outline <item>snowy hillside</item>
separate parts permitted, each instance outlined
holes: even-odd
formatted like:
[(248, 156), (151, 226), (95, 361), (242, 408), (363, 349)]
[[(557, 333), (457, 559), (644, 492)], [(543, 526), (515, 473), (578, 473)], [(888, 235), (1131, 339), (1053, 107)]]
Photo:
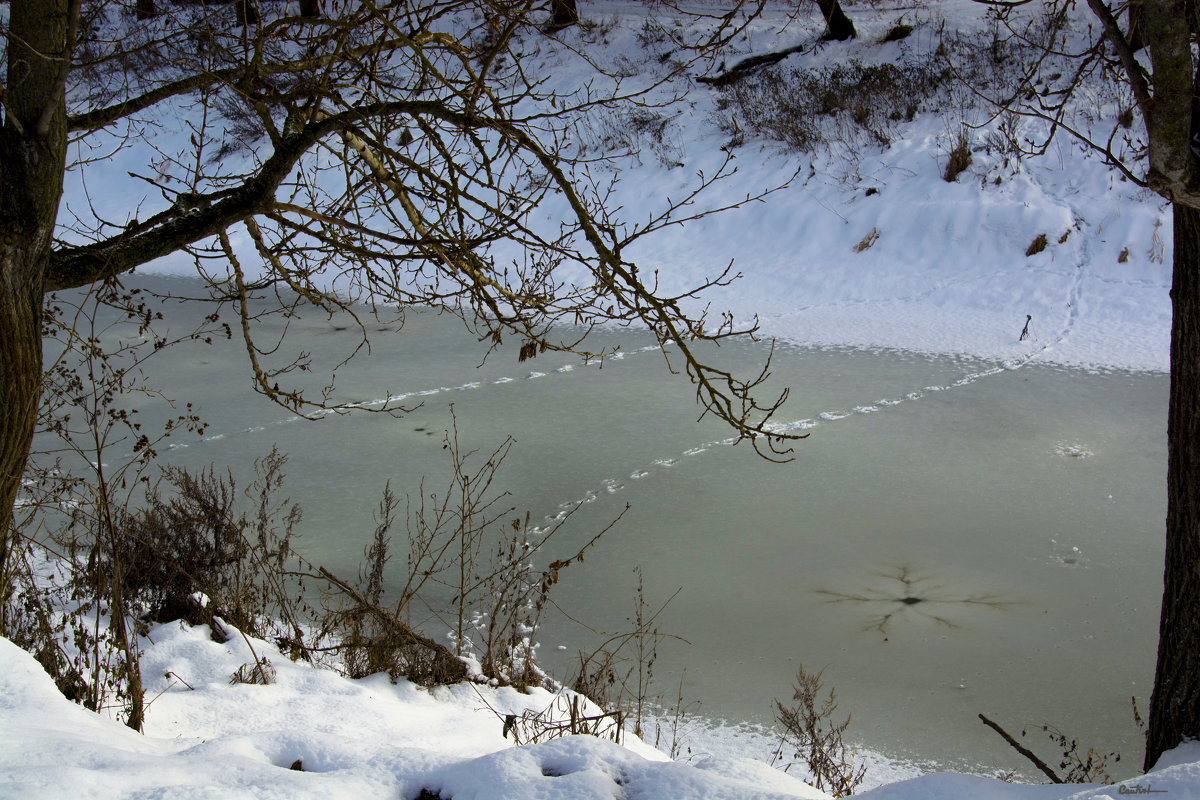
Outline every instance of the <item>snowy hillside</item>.
[[(576, 129), (582, 156), (633, 150), (616, 174), (600, 170), (590, 178), (602, 187), (617, 178), (607, 205), (630, 227), (642, 226), (723, 168), (733, 173), (709, 187), (683, 211), (696, 214), (771, 192), (762, 201), (660, 230), (635, 242), (626, 254), (645, 272), (657, 269), (664, 288), (691, 288), (731, 267), (743, 278), (704, 295), (715, 311), (731, 310), (740, 321), (759, 317), (762, 334), (810, 345), (842, 345), (975, 355), (998, 360), (1159, 371), (1168, 370), (1171, 216), (1165, 201), (1106, 167), (1100, 156), (1060, 131), (1044, 155), (1028, 158), (1015, 151), (1043, 143), (1048, 123), (999, 114), (952, 74), (938, 75), (935, 86), (899, 84), (896, 91), (929, 91), (912, 103), (913, 120), (873, 118), (861, 127), (848, 109), (815, 116), (821, 138), (801, 152), (776, 137), (752, 133), (731, 93), (694, 80), (718, 74), (722, 65), (700, 60), (653, 90), (648, 102), (681, 101), (628, 113), (599, 112)], [(860, 37), (846, 42), (817, 42), (824, 25), (814, 5), (791, 21), (788, 4), (774, 3), (735, 40), (723, 63), (726, 67), (752, 55), (801, 48), (773, 68), (820, 74), (843, 65), (908, 65), (929, 71), (947, 30), (962, 45), (950, 48), (956, 69), (970, 70), (982, 84), (995, 68), (985, 53), (997, 27), (982, 3), (950, 0), (924, 6), (878, 2), (852, 6)], [(607, 87), (593, 63), (645, 83), (668, 78), (679, 54), (667, 33), (696, 38), (704, 23), (672, 13), (669, 7), (602, 0), (581, 4), (586, 28), (565, 31), (562, 40), (590, 61), (534, 38), (525, 55), (547, 91), (569, 92), (588, 82), (601, 92)], [(140, 169), (136, 150), (88, 167), (87, 185), (68, 175), (67, 200), (76, 215), (121, 219), (141, 196), (151, 209), (163, 201), (127, 171)], [(1105, 83), (1087, 86), (1070, 122), (1105, 139), (1129, 100)], [(958, 134), (966, 134), (971, 164), (951, 183), (943, 177)], [(179, 252), (155, 263), (149, 270), (194, 275), (192, 258)], [(247, 237), (232, 235), (248, 270), (259, 262)], [(498, 242), (492, 249), (498, 262), (521, 261), (521, 253)], [(904, 40), (881, 42), (898, 22), (913, 26)], [(546, 205), (547, 223), (570, 217), (566, 206)], [(1076, 10), (1074, 26), (1087, 32), (1087, 8)], [(83, 203), (86, 188), (106, 187)], [(1026, 255), (1040, 236), (1046, 249)], [(795, 90), (787, 83), (761, 92)]]

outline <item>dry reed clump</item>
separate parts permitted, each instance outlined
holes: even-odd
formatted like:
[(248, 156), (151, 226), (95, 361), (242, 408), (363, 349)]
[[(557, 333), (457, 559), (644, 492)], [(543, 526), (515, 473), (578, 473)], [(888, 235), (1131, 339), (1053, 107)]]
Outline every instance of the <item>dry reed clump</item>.
[[(467, 659), (476, 660), (485, 680), (520, 688), (547, 683), (534, 660), (534, 641), (551, 591), (565, 569), (579, 562), (616, 520), (564, 557), (556, 558), (539, 570), (534, 563), (573, 515), (570, 511), (546, 530), (532, 530), (528, 515), (520, 516), (502, 502), (508, 496), (491, 489), (497, 473), (515, 441), (509, 438), (487, 456), (460, 448), (455, 422), (443, 442), (452, 468), (447, 487), (442, 493), (427, 493), (423, 486), (416, 502), (410, 500), (407, 509), (407, 568), (391, 591), (386, 583), (392, 528), (400, 505), (386, 486), (376, 517), (377, 525), (356, 585), (320, 569), (318, 575), (332, 595), (319, 626), (321, 637), (333, 643), (326, 650), (339, 654), (346, 673), (356, 678), (382, 671), (426, 686), (468, 679)], [(411, 623), (412, 608), (433, 609), (450, 624), (446, 645), (416, 630)]]
[(797, 151), (808, 152), (829, 141), (839, 141), (865, 134), (870, 141), (886, 146), (891, 141), (894, 124), (914, 119), (924, 98), (949, 77), (934, 58), (920, 63), (867, 65), (856, 61), (813, 70), (762, 68), (733, 80), (719, 82), (717, 123), (732, 135), (740, 137), (742, 131), (778, 141)]
[(1048, 243), (1048, 239), (1046, 233), (1041, 233), (1034, 238), (1028, 247), (1025, 253), (1026, 257), (1030, 257), (1046, 250)]
[(833, 720), (837, 706), (834, 690), (830, 689), (826, 698), (822, 700), (822, 672), (809, 673), (800, 665), (797, 674), (792, 707), (776, 701), (776, 720), (784, 729), (775, 758), (782, 758), (785, 747), (794, 751), (792, 758), (805, 764), (811, 777), (807, 783), (838, 798), (849, 796), (865, 777), (866, 766), (854, 764), (853, 753), (844, 742), (843, 736), (850, 723), (849, 715), (840, 723)]
[(218, 475), (212, 467), (195, 474), (176, 467), (164, 467), (162, 483), (148, 490), (144, 507), (112, 514), (118, 528), (108, 548), (98, 549), (93, 561), (99, 572), (93, 580), (121, 581), (121, 592), (128, 602), (140, 609), (142, 624), (182, 619), (193, 624), (210, 624), (217, 639), (225, 635), (218, 618), (247, 634), (276, 638), (281, 645), (304, 648), (299, 616), (304, 610), (292, 599), (284, 572), (292, 558), (294, 531), (302, 516), (298, 505), (277, 497), (283, 485), (286, 457), (274, 450), (256, 463), (257, 476), (244, 494), (256, 508), (253, 514), (237, 512), (238, 489), (231, 474)]
[(965, 128), (961, 128), (954, 139), (954, 143), (950, 151), (945, 169), (942, 176), (946, 182), (954, 182), (970, 165), (972, 161), (969, 138)]

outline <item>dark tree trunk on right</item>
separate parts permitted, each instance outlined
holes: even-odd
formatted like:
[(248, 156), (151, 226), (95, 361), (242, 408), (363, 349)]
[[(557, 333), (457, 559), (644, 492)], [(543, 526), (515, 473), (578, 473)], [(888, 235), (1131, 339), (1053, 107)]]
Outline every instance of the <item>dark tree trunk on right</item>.
[(1184, 739), (1200, 737), (1200, 209), (1175, 202), (1172, 305), (1171, 382), (1168, 420), (1168, 503), (1164, 583), (1156, 676), (1150, 711), (1145, 768), (1150, 769), (1165, 750), (1172, 748)]

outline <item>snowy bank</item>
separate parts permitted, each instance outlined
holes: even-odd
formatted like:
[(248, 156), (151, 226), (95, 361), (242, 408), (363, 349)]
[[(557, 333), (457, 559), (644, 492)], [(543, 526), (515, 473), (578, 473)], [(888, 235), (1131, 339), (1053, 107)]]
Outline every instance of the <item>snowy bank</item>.
[(207, 628), (168, 622), (151, 629), (141, 664), (149, 702), (144, 736), (66, 700), (31, 656), (5, 639), (0, 644), (0, 798), (355, 798), (439, 796), (461, 800), (646, 797), (679, 798), (822, 798), (826, 796), (795, 778), (750, 759), (714, 758), (692, 765), (677, 763), (629, 735), (624, 746), (589, 736), (573, 736), (517, 748), (502, 735), (504, 715), (549, 707), (554, 696), (544, 690), (520, 691), (467, 684), (424, 690), (403, 680), (393, 685), (384, 674), (355, 682), (328, 670), (291, 662), (268, 644), (254, 639), (254, 649), (277, 669), (276, 681), (268, 686), (229, 683), (231, 674), (253, 658), (244, 642), (236, 637), (221, 645), (211, 640)]
[[(0, 642), (0, 798), (42, 798), (305, 798), (336, 799), (440, 797), (444, 800), (651, 800), (785, 800), (828, 797), (795, 777), (748, 758), (711, 757), (691, 763), (675, 762), (629, 735), (624, 746), (589, 736), (570, 736), (518, 748), (502, 735), (502, 715), (547, 707), (554, 697), (543, 689), (526, 693), (465, 684), (429, 691), (379, 675), (356, 681), (288, 659), (265, 642), (253, 640), (258, 655), (266, 655), (278, 673), (271, 686), (230, 684), (229, 675), (253, 658), (242, 639), (213, 643), (206, 628), (168, 622), (150, 629), (142, 665), (149, 701), (145, 736), (66, 700), (31, 656), (5, 639)], [(1153, 791), (1171, 798), (1200, 798), (1200, 743), (1189, 743), (1167, 754), (1154, 772), (1111, 786), (1056, 785), (1030, 786), (953, 773), (933, 774), (876, 788), (859, 795), (876, 800), (1100, 800)]]

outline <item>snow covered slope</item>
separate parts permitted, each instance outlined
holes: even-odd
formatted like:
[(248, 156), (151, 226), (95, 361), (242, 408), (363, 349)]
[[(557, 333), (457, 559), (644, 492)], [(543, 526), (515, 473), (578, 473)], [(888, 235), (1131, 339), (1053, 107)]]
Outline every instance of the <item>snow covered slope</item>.
[[(207, 628), (170, 623), (151, 629), (142, 665), (149, 703), (145, 735), (138, 735), (109, 718), (89, 712), (65, 699), (31, 656), (6, 640), (0, 640), (0, 799), (121, 798), (176, 800), (187, 798), (310, 798), (322, 800), (439, 796), (445, 800), (789, 800), (828, 797), (792, 776), (751, 759), (712, 757), (692, 763), (675, 762), (630, 736), (624, 746), (589, 736), (572, 736), (516, 748), (501, 735), (503, 714), (547, 707), (553, 696), (538, 689), (525, 696), (513, 690), (464, 685), (427, 691), (403, 681), (393, 686), (384, 675), (356, 681), (288, 660), (265, 642), (252, 640), (257, 654), (268, 657), (278, 674), (270, 686), (230, 684), (230, 675), (253, 657), (239, 636), (222, 645), (210, 640)], [(1103, 800), (1149, 788), (1177, 798), (1200, 798), (1200, 744), (1192, 743), (1167, 754), (1155, 772), (1114, 786), (1026, 786), (959, 774), (933, 774), (876, 788), (861, 795), (876, 800)]]

